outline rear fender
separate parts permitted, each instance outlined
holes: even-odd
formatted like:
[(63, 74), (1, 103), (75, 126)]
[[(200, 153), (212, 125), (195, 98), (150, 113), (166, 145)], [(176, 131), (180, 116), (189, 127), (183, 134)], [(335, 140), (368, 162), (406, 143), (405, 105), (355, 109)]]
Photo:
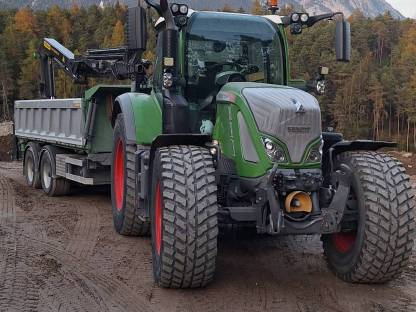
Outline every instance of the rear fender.
[(162, 111), (155, 96), (141, 93), (125, 93), (116, 98), (113, 110), (112, 119), (112, 123), (113, 127), (118, 114), (122, 113), (124, 117), (127, 143), (132, 144), (145, 145), (150, 146), (157, 136), (162, 133)]

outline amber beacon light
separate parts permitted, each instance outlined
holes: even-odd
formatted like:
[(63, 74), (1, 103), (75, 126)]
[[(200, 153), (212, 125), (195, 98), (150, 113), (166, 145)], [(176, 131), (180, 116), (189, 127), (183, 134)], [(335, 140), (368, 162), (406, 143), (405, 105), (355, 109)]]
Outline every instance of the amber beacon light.
[(268, 7), (271, 12), (272, 10), (273, 15), (278, 9), (278, 0), (268, 0)]

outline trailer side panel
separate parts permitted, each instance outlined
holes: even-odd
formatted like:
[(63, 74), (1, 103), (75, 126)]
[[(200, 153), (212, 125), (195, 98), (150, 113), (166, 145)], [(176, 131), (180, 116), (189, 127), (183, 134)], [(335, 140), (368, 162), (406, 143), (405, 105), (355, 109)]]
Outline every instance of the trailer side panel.
[(84, 121), (82, 109), (83, 102), (81, 98), (73, 99), (57, 99), (33, 100), (15, 101), (15, 134), (18, 138), (22, 138), (76, 147), (83, 148), (85, 144), (85, 138), (83, 137)]

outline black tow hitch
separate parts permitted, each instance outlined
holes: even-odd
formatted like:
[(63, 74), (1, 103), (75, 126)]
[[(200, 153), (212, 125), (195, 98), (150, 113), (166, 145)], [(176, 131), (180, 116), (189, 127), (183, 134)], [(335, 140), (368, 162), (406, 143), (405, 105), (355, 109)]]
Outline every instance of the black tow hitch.
[(313, 215), (310, 219), (303, 222), (296, 222), (286, 219), (272, 182), (277, 170), (272, 171), (269, 176), (267, 185), (263, 185), (262, 191), (258, 193), (256, 204), (258, 208), (257, 223), (257, 229), (258, 233), (267, 233), (272, 235), (283, 234), (325, 234), (338, 232), (339, 228), (349, 196), (352, 174), (352, 169), (343, 163), (340, 168), (332, 173), (330, 188), (321, 188), (322, 192), (329, 193), (329, 206), (320, 207), (320, 211), (319, 215)]
[(337, 232), (342, 219), (348, 198), (350, 191), (352, 172), (351, 168), (344, 164), (342, 164), (340, 169), (334, 171), (331, 180), (331, 184), (337, 187), (331, 202), (327, 209), (322, 209), (322, 215), (321, 232), (322, 234), (331, 233)]

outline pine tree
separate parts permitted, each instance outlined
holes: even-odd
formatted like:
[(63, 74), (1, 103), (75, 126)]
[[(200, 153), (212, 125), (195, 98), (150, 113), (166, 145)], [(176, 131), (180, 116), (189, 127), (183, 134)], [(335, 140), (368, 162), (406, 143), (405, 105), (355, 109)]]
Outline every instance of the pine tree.
[(36, 50), (36, 44), (33, 40), (29, 45), (26, 58), (23, 61), (21, 65), (21, 71), (18, 82), (19, 90), (19, 98), (24, 99), (32, 99), (38, 97), (39, 69), (39, 64), (35, 58)]
[(254, 15), (264, 15), (265, 13), (264, 7), (262, 5), (260, 1), (261, 0), (254, 0), (252, 6), (251, 13)]
[(114, 27), (113, 32), (111, 38), (111, 46), (115, 47), (124, 45), (125, 39), (125, 32), (123, 23), (121, 21), (117, 21), (116, 25)]

